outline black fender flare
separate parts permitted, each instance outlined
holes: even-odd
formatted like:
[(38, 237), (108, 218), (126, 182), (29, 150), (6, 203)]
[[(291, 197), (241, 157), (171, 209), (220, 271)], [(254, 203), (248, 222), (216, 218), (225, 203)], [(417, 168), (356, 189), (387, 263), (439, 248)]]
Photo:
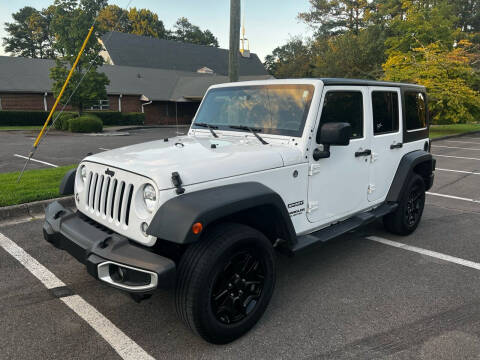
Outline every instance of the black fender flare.
[(433, 183), (433, 172), (435, 168), (436, 161), (431, 154), (423, 150), (418, 150), (405, 154), (402, 158), (397, 169), (396, 173), (386, 198), (386, 202), (398, 202), (404, 191), (404, 188), (408, 180), (413, 173), (419, 173), (424, 178), (425, 182), (426, 190), (430, 189)]
[(284, 232), (287, 242), (296, 241), (296, 234), (291, 219), (284, 202), (278, 193), (262, 184), (255, 182), (244, 182), (216, 187), (183, 194), (166, 201), (158, 210), (154, 216), (147, 230), (147, 234), (178, 244), (189, 244), (197, 241), (201, 234), (195, 235), (192, 231), (192, 225), (198, 222), (202, 223), (204, 230), (210, 224), (220, 219), (257, 207), (265, 205), (274, 207), (281, 218), (281, 224), (284, 228)]
[(62, 195), (72, 195), (74, 194), (74, 190), (75, 178), (77, 169), (76, 168), (68, 171), (63, 178), (60, 184), (59, 189), (59, 193)]

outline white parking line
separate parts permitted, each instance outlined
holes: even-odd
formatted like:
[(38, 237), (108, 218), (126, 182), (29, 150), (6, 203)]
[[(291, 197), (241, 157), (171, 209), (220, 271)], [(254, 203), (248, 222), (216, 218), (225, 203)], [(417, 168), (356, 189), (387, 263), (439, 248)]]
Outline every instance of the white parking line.
[(112, 150), (107, 148), (100, 148), (102, 147), (98, 148), (100, 150), (107, 151)]
[[(120, 356), (121, 358), (130, 360), (141, 359), (154, 359), (150, 355), (99, 312), (91, 305), (78, 295), (64, 296), (59, 299), (84, 320), (101, 336), (105, 339)], [(65, 284), (50, 271), (9, 238), (0, 233), (0, 246), (18, 261), (44, 285), (48, 289), (65, 286)]]
[(401, 243), (393, 241), (383, 238), (375, 236), (370, 236), (366, 239), (377, 242), (394, 247), (428, 256), (442, 260), (460, 265), (478, 270), (480, 270), (480, 263), (478, 263), (471, 261), (429, 250)]
[(469, 171), (455, 170), (450, 169), (436, 168), (435, 171), (442, 171), (451, 172), (460, 173), (476, 175), (480, 175), (480, 172), (473, 172)]
[(446, 142), (459, 143), (472, 144), (476, 144), (476, 145), (480, 144), (480, 142), (475, 142), (463, 141), (447, 140), (443, 140)]
[(436, 157), (440, 157), (453, 158), (460, 159), (475, 160), (480, 161), (480, 158), (463, 157), (454, 156), (442, 155), (436, 154), (432, 154)]
[(450, 195), (436, 193), (430, 192), (426, 192), (426, 194), (434, 196), (442, 197), (447, 198), (454, 199), (458, 200), (471, 202), (476, 203), (480, 203), (480, 200), (470, 199), (471, 198), (466, 198)]
[[(32, 158), (29, 160), (40, 163), (57, 168), (59, 166), (50, 163), (38, 160)], [(16, 154), (12, 155), (15, 157), (23, 158), (24, 159), (28, 159), (28, 157)]]
[(432, 147), (439, 148), (443, 148), (456, 149), (467, 150), (471, 150), (480, 151), (480, 149), (476, 148), (468, 148), (460, 147), (448, 146), (436, 145), (432, 145)]

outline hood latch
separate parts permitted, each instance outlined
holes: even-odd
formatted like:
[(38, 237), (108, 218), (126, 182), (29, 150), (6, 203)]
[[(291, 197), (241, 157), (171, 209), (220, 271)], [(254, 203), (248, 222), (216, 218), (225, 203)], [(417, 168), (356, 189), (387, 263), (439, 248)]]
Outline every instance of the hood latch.
[(172, 184), (176, 187), (176, 191), (177, 195), (180, 195), (184, 193), (185, 191), (185, 190), (182, 186), (182, 181), (180, 176), (178, 172), (173, 172), (171, 178)]

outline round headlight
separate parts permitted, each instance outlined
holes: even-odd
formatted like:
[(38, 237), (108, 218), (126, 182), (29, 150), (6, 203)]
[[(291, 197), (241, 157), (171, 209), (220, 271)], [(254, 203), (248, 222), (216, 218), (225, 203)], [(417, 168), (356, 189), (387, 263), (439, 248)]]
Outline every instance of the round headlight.
[(153, 186), (149, 184), (146, 184), (143, 191), (143, 196), (146, 207), (148, 211), (152, 212), (155, 208), (157, 198), (156, 197), (156, 192)]
[(86, 181), (87, 173), (85, 165), (84, 167), (83, 165), (80, 169), (80, 177), (83, 182), (85, 182)]

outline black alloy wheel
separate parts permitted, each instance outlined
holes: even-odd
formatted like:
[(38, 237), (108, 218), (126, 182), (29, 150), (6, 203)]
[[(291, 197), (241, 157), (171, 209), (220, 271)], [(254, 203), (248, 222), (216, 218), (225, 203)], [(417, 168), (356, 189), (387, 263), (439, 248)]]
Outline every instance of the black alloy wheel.
[(189, 328), (209, 342), (217, 344), (225, 344), (238, 338), (250, 330), (258, 321), (265, 311), (272, 296), (275, 283), (275, 261), (274, 250), (270, 240), (257, 230), (246, 225), (234, 223), (223, 223), (207, 229), (199, 241), (189, 246), (183, 255), (177, 268), (176, 303), (177, 313)]
[(259, 258), (254, 254), (253, 249), (250, 249), (234, 254), (226, 263), (214, 282), (212, 294), (212, 310), (218, 320), (225, 324), (233, 324), (242, 320), (250, 314), (254, 309), (258, 302), (263, 290), (265, 277), (265, 266)]

